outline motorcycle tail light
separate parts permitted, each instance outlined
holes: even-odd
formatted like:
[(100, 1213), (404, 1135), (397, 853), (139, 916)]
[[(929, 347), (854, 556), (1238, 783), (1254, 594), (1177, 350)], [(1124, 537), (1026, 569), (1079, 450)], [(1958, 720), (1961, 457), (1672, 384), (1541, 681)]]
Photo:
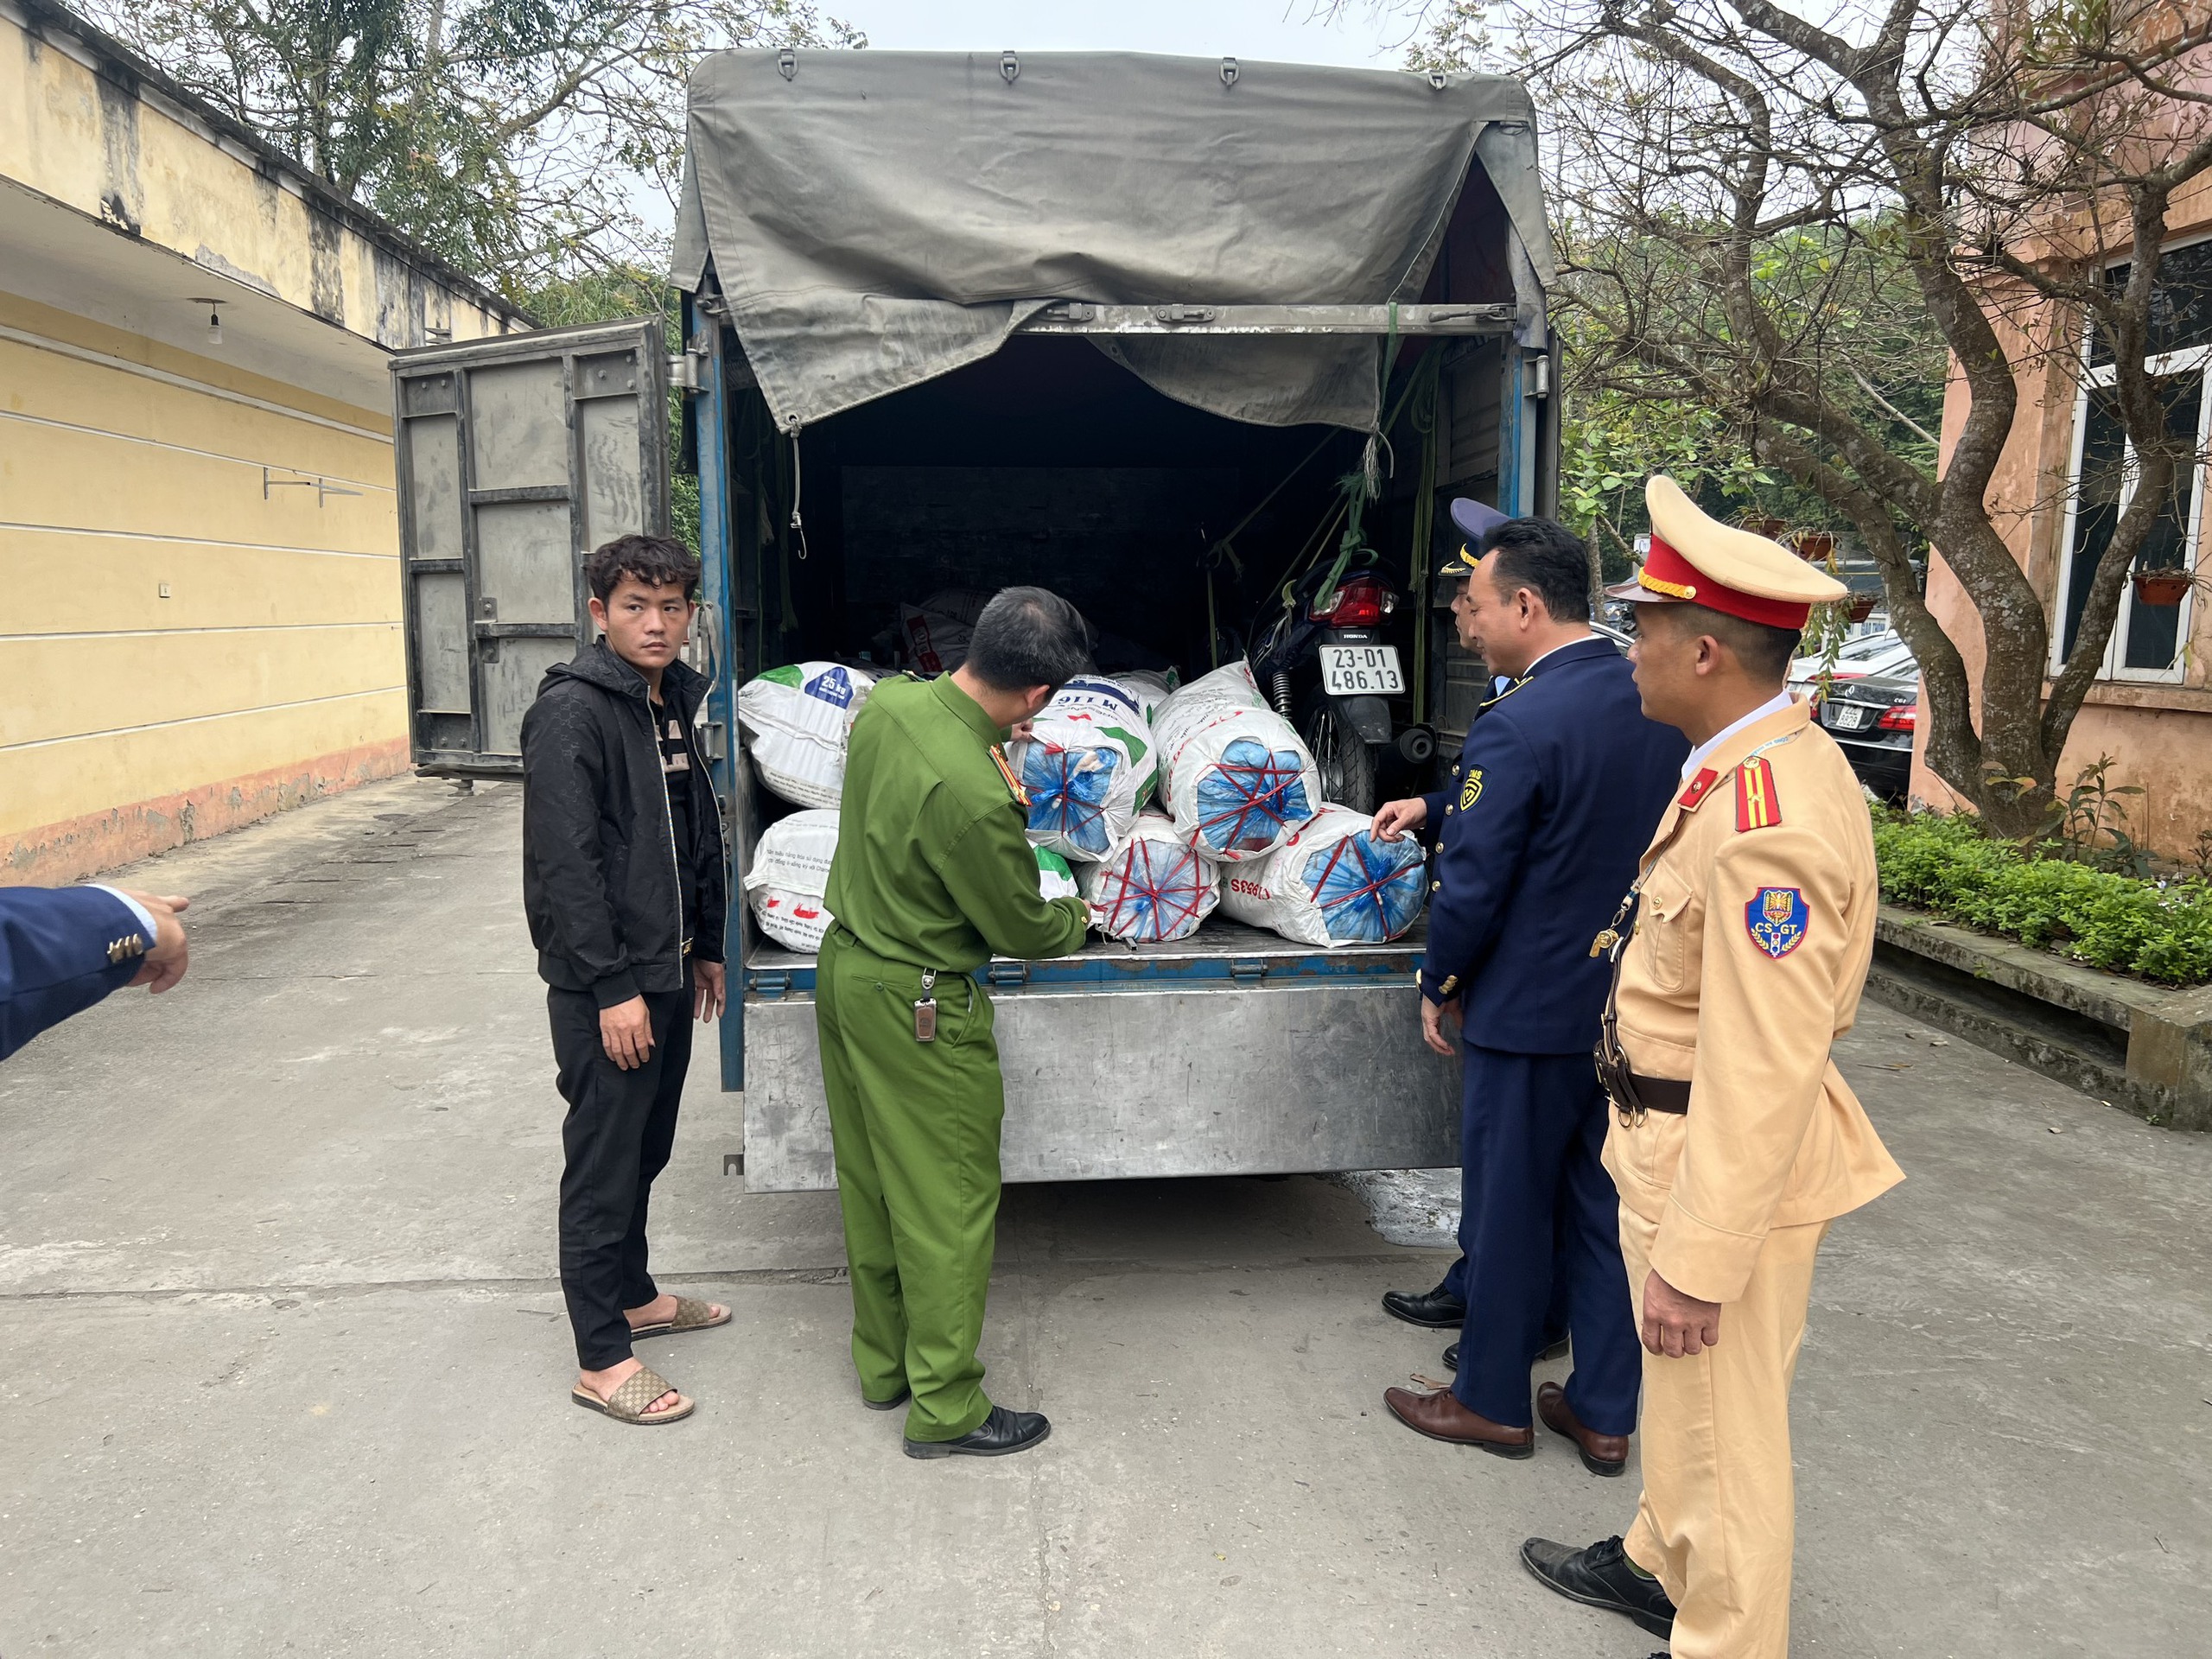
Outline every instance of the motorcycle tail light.
[(1878, 728), (1893, 731), (1913, 732), (1916, 723), (1916, 704), (1910, 703), (1893, 707), (1884, 713), (1877, 723)]
[(1379, 582), (1359, 577), (1339, 586), (1328, 609), (1315, 606), (1308, 612), (1313, 620), (1332, 622), (1340, 627), (1374, 626), (1395, 609), (1395, 595)]

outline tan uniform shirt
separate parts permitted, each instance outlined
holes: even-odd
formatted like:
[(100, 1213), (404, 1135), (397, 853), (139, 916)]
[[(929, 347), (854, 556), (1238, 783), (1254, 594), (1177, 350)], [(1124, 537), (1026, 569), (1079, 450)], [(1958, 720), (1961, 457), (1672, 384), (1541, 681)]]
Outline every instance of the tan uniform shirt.
[(1801, 703), (1758, 721), (1717, 748), (1662, 818), (1643, 863), (1641, 906), (1623, 966), (1618, 1002), (1620, 1042), (1636, 1073), (1692, 1082), (1688, 1114), (1650, 1113), (1632, 1127), (1614, 1117), (1603, 1156), (1625, 1206), (1659, 1227), (1650, 1265), (1671, 1287), (1701, 1300), (1726, 1303), (1740, 1298), (1769, 1229), (1826, 1221), (1861, 1205), (1904, 1179), (1830, 1058), (1833, 1039), (1853, 1025), (1872, 953), (1879, 892), (1867, 809), (1860, 786), (1838, 747)]

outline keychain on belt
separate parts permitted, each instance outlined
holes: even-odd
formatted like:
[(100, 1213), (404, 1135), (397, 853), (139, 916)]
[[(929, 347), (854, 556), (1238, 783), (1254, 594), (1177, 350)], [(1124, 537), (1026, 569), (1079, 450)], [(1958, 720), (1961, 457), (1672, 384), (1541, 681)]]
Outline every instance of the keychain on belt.
[(922, 975), (921, 986), (922, 995), (912, 1005), (914, 1038), (918, 1043), (929, 1044), (936, 1040), (938, 1008), (933, 992), (938, 975), (935, 969), (925, 969)]

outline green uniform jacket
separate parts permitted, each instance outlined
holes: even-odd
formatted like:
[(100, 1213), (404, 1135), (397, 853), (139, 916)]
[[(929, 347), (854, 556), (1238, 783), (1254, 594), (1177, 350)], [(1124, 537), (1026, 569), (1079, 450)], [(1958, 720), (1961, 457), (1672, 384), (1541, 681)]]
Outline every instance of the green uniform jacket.
[(906, 677), (885, 681), (875, 688), (850, 731), (838, 842), (824, 900), (831, 915), (876, 957), (945, 972), (974, 973), (995, 954), (1027, 961), (1068, 954), (1082, 945), (1088, 926), (1087, 907), (1078, 899), (1043, 899), (1034, 853), (1026, 836), (1027, 814), (989, 751), (1006, 734), (947, 675), (928, 683)]

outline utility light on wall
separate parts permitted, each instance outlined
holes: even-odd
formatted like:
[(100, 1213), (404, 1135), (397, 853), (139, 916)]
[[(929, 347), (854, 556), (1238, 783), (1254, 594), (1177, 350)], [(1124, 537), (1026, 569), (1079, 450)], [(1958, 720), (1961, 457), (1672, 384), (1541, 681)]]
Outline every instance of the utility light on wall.
[(195, 305), (206, 305), (208, 308), (207, 337), (209, 346), (220, 346), (224, 340), (219, 308), (222, 302), (215, 298), (194, 296), (190, 302)]

